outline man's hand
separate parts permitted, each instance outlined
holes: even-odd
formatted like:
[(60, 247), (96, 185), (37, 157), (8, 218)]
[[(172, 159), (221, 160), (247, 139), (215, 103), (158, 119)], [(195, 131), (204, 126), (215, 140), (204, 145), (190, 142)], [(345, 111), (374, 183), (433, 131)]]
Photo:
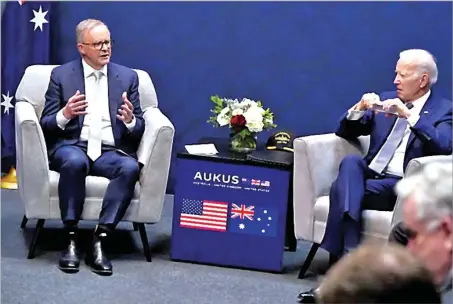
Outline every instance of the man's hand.
[[(400, 99), (396, 98), (392, 99), (386, 100), (382, 102), (383, 110), (386, 111), (392, 111), (396, 113), (394, 114), (401, 118), (409, 118), (411, 114), (409, 110), (406, 106)], [(390, 114), (386, 114), (386, 116), (392, 115)]]
[(77, 91), (68, 101), (66, 105), (63, 110), (63, 114), (66, 119), (70, 120), (80, 115), (84, 115), (87, 114), (85, 110), (88, 104), (86, 100), (85, 99), (85, 95), (80, 93), (78, 89)]
[(352, 110), (357, 111), (364, 111), (372, 107), (372, 105), (379, 101), (380, 99), (378, 95), (374, 93), (367, 93), (363, 95), (361, 100), (355, 105), (353, 106)]
[(124, 103), (118, 111), (119, 113), (117, 116), (117, 118), (127, 124), (131, 123), (134, 116), (133, 113), (133, 106), (131, 102), (127, 99), (127, 95), (125, 91), (122, 95), (122, 98)]

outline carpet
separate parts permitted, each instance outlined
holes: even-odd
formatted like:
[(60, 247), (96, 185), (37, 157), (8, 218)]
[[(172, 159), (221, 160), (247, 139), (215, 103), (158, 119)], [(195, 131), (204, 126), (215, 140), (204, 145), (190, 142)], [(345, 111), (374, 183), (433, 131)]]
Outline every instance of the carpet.
[[(315, 287), (320, 276), (327, 266), (328, 256), (324, 251), (319, 250), (305, 279), (301, 280), (297, 279), (298, 271), (306, 256), (311, 244), (300, 241), (297, 252), (285, 252), (283, 274), (274, 274), (256, 271), (170, 261), (170, 245), (173, 196), (167, 194), (162, 220), (158, 224), (146, 226), (153, 260), (150, 264), (145, 260), (138, 231), (133, 231), (132, 223), (121, 223), (110, 241), (106, 250), (113, 264), (114, 275), (107, 277), (95, 275), (82, 261), (79, 273), (66, 275), (57, 268), (58, 259), (66, 244), (60, 221), (46, 221), (45, 229), (41, 235), (35, 259), (27, 260), (28, 246), (37, 220), (29, 220), (25, 229), (20, 228), (23, 212), (23, 206), (17, 191), (2, 190), (1, 195), (1, 302), (8, 304), (24, 303), (31, 304), (73, 304), (158, 303), (215, 303), (219, 304), (234, 303), (295, 303), (298, 292)], [(81, 222), (81, 240), (89, 240), (96, 222)], [(89, 242), (83, 242), (82, 247), (87, 247)]]

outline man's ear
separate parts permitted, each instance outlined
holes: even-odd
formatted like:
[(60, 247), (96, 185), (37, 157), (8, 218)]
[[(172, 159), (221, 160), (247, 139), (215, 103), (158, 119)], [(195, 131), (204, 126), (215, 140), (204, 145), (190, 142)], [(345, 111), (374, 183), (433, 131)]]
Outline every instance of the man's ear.
[(452, 217), (450, 216), (446, 216), (442, 222), (442, 228), (444, 231), (444, 232), (446, 235), (445, 245), (447, 249), (451, 251), (453, 246), (452, 233), (453, 228)]
[(78, 43), (77, 46), (77, 48), (79, 52), (80, 53), (84, 55), (85, 55), (85, 53), (83, 45), (80, 43)]
[(423, 74), (422, 74), (420, 82), (420, 88), (426, 88), (424, 87), (428, 86), (429, 82), (429, 78), (427, 74), (425, 73)]

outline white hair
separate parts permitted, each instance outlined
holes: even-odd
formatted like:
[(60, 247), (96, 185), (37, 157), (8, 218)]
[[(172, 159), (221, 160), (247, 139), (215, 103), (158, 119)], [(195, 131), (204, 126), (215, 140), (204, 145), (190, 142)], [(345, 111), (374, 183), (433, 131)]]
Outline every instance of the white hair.
[(453, 162), (451, 156), (445, 156), (445, 159), (440, 161), (432, 161), (421, 167), (419, 171), (409, 176), (404, 178), (398, 182), (395, 189), (397, 193), (404, 201), (410, 196), (415, 203), (418, 220), (425, 222), (432, 227), (438, 223), (440, 219), (446, 216), (452, 217), (453, 201), (453, 190), (452, 186), (453, 176), (453, 170), (452, 166)]
[(83, 41), (83, 36), (86, 31), (89, 31), (96, 27), (101, 25), (107, 27), (102, 21), (95, 19), (87, 19), (82, 21), (77, 25), (76, 30), (76, 39), (77, 43), (82, 43)]
[(429, 80), (430, 86), (436, 83), (438, 78), (438, 71), (435, 58), (432, 54), (425, 50), (421, 49), (411, 49), (403, 51), (399, 54), (400, 60), (410, 63), (416, 64), (418, 68), (420, 74), (427, 73)]

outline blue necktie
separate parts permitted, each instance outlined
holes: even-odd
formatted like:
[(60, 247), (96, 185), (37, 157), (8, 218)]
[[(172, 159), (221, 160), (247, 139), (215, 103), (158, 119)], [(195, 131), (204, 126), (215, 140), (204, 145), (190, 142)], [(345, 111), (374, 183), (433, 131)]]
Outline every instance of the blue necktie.
[[(384, 144), (381, 149), (372, 161), (368, 167), (379, 174), (380, 174), (384, 171), (402, 140), (408, 123), (407, 123), (406, 119), (398, 118), (392, 131), (387, 140)], [(413, 106), (413, 103), (407, 103), (406, 105), (410, 110)]]

